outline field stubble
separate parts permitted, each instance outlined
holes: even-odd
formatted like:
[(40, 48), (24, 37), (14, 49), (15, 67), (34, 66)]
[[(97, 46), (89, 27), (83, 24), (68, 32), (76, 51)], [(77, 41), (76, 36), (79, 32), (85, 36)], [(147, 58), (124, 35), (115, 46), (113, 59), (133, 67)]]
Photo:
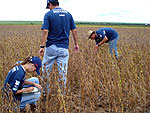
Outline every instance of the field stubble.
[[(55, 113), (59, 112), (74, 113), (140, 113), (146, 113), (150, 112), (150, 50), (150, 29), (140, 28), (113, 28), (117, 30), (120, 36), (118, 43), (118, 51), (120, 55), (120, 58), (118, 62), (112, 57), (110, 55), (108, 49), (107, 44), (101, 46), (98, 53), (94, 55), (93, 48), (95, 44), (94, 41), (88, 40), (86, 34), (88, 30), (97, 30), (99, 27), (77, 27), (79, 37), (78, 42), (79, 42), (80, 52), (76, 54), (73, 51), (74, 45), (72, 35), (70, 35), (70, 46), (69, 50), (70, 54), (69, 64), (67, 77), (68, 79), (66, 91), (67, 92), (64, 96), (60, 93), (59, 86), (57, 86), (58, 81), (56, 76), (57, 72), (55, 65), (51, 74), (50, 86), (52, 90), (47, 96), (45, 101), (43, 101), (43, 94), (37, 104), (37, 111), (40, 113), (44, 110), (48, 113), (52, 112)], [(11, 68), (14, 63), (25, 58), (25, 57), (34, 55), (38, 57), (38, 52), (39, 48), (41, 35), (40, 26), (6, 25), (1, 25), (0, 28), (0, 80), (0, 87), (2, 87), (8, 72)], [(5, 101), (0, 96), (0, 108), (2, 112), (8, 107)], [(14, 107), (9, 105), (9, 110)], [(37, 76), (34, 73), (33, 76)], [(31, 74), (28, 75), (32, 76)]]

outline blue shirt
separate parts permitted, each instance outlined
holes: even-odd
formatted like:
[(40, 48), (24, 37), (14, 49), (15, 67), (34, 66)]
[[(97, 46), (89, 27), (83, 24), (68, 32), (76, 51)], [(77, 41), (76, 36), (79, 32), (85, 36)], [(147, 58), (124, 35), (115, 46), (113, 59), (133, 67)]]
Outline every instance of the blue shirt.
[(118, 32), (111, 28), (100, 28), (100, 29), (96, 31), (97, 37), (95, 39), (96, 44), (97, 44), (103, 40), (105, 36), (109, 39), (108, 40), (107, 42), (111, 41), (118, 37), (120, 35), (117, 33)]
[(61, 7), (57, 7), (49, 11), (45, 14), (43, 24), (41, 30), (45, 29), (49, 30), (46, 44), (46, 47), (50, 47), (49, 46), (54, 44), (55, 45), (58, 47), (65, 48), (69, 49), (69, 40), (70, 30), (76, 29), (75, 23), (73, 18), (71, 14), (67, 11), (60, 8)]
[(21, 101), (22, 95), (23, 94), (16, 94), (17, 90), (22, 89), (23, 84), (25, 79), (25, 75), (26, 73), (24, 69), (20, 64), (19, 66), (17, 66), (10, 70), (9, 73), (8, 73), (6, 78), (4, 82), (4, 86), (6, 89), (7, 82), (10, 86), (11, 91), (12, 90), (14, 95), (17, 100)]

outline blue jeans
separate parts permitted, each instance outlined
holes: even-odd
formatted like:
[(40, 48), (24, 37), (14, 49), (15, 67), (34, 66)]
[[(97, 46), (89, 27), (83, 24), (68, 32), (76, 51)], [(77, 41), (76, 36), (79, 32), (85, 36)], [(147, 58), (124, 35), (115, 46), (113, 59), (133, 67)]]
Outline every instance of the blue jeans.
[[(26, 107), (26, 104), (36, 104), (36, 101), (39, 100), (41, 94), (39, 90), (38, 92), (34, 92), (33, 94), (33, 92), (29, 93), (24, 93), (22, 94), (22, 98), (20, 103), (20, 107), (21, 109)], [(39, 79), (35, 77), (33, 77), (26, 80), (29, 81), (39, 84)], [(31, 85), (24, 85), (23, 88), (31, 87)]]
[[(46, 71), (46, 76), (49, 80), (50, 76), (49, 78), (50, 74), (50, 73), (48, 72), (52, 70), (52, 66), (54, 63), (56, 61), (59, 74), (60, 75), (63, 77), (61, 78), (64, 82), (65, 87), (66, 86), (67, 78), (66, 79), (67, 75), (68, 63), (69, 58), (69, 54), (68, 49), (64, 48), (57, 47), (56, 45), (52, 45), (48, 47), (45, 50), (45, 51), (42, 63), (42, 70), (43, 72)], [(49, 83), (47, 81), (47, 88), (49, 87)], [(45, 71), (44, 69), (45, 67)]]
[(115, 55), (117, 59), (118, 57), (117, 44), (117, 42), (119, 38), (119, 35), (118, 37), (111, 41), (110, 40), (108, 46), (111, 56), (113, 53), (112, 49), (113, 50), (114, 48)]

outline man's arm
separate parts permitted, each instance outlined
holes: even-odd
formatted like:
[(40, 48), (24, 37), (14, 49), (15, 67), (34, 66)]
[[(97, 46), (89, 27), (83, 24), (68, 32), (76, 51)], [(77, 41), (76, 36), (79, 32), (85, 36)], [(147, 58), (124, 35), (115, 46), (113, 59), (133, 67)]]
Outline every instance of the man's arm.
[(76, 51), (74, 52), (78, 52), (79, 48), (77, 40), (78, 42), (78, 38), (77, 31), (78, 30), (74, 29), (72, 31), (71, 29), (73, 37), (75, 46), (74, 50)]
[(105, 43), (105, 42), (109, 39), (105, 36), (103, 40), (99, 43), (96, 45), (100, 46)]
[[(48, 30), (47, 29), (43, 29), (42, 32), (41, 42), (41, 46), (45, 46), (45, 45), (47, 38), (48, 34)], [(44, 54), (44, 48), (40, 48), (39, 52), (40, 56), (43, 56)]]
[(94, 51), (96, 54), (98, 50), (98, 47), (105, 43), (105, 42), (109, 39), (105, 36), (103, 40), (95, 46)]

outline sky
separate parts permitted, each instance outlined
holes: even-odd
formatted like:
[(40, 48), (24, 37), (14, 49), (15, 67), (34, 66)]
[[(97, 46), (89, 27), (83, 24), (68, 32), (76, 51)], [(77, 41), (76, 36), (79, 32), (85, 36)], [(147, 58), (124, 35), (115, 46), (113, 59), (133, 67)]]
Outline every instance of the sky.
[[(150, 0), (59, 0), (60, 6), (62, 8), (70, 12), (72, 15), (75, 21), (81, 21), (100, 22), (116, 22), (135, 23), (150, 23), (150, 12), (149, 14), (150, 8)], [(43, 20), (45, 13), (49, 11), (48, 9), (44, 9), (46, 8), (47, 0), (0, 0), (0, 21), (43, 21)]]

